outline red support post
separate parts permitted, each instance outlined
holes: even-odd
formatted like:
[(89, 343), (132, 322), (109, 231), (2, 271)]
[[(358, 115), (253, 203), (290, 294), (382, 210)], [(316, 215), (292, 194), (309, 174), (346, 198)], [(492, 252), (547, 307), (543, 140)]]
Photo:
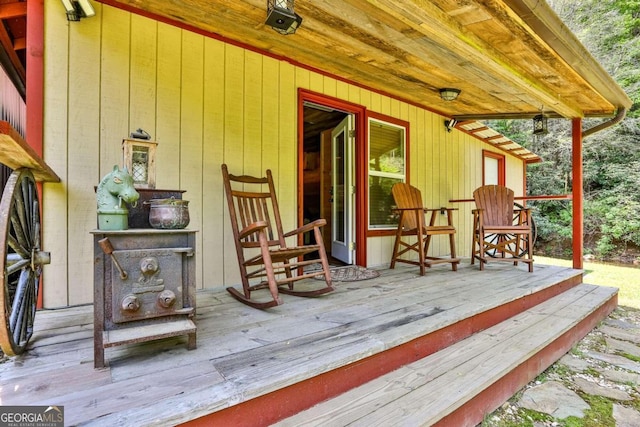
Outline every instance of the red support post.
[(573, 210), (572, 214), (573, 220), (573, 269), (583, 269), (583, 249), (584, 235), (583, 212), (583, 183), (582, 122), (582, 118), (574, 118), (572, 121), (572, 178)]
[[(27, 0), (27, 7), (26, 52), (26, 125), (24, 140), (43, 158), (43, 112), (44, 100), (43, 96), (44, 90), (44, 0)], [(43, 294), (42, 289), (44, 280), (41, 276), (40, 288), (38, 292), (37, 308), (43, 308)], [(42, 184), (38, 182), (38, 191), (42, 200)], [(42, 219), (42, 202), (40, 208), (40, 215)]]

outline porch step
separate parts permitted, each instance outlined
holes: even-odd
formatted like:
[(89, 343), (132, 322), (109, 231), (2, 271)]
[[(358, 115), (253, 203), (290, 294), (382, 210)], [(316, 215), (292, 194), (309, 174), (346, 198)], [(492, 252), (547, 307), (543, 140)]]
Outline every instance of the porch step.
[(416, 426), (421, 425), (474, 426), (481, 422), (485, 414), (490, 413), (562, 356), (617, 306), (617, 288), (580, 284), (550, 299), (485, 330), (475, 334), (427, 357), (407, 365), (279, 422), (275, 426), (378, 426), (395, 425)]

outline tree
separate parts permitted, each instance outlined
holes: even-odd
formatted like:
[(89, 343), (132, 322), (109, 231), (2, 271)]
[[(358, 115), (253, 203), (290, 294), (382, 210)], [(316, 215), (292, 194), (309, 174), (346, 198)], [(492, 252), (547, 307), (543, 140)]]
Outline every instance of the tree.
[[(620, 85), (634, 102), (623, 122), (584, 139), (584, 206), (585, 250), (604, 258), (622, 257), (630, 251), (637, 253), (640, 244), (640, 0), (548, 0), (551, 6), (594, 57)], [(527, 193), (532, 195), (547, 194), (564, 194), (572, 191), (571, 172), (571, 128), (570, 120), (549, 120), (549, 134), (533, 137), (530, 121), (503, 120), (487, 123), (492, 127), (541, 156), (544, 162), (527, 166)], [(534, 208), (540, 243), (545, 250), (561, 256), (571, 248), (571, 205), (565, 201), (539, 201), (530, 203)], [(603, 121), (593, 119), (584, 120), (583, 129), (588, 129)]]

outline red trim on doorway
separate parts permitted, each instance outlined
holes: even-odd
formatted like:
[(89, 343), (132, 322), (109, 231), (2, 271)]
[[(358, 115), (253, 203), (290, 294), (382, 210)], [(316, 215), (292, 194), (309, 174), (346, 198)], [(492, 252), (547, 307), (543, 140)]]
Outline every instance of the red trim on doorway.
[(354, 121), (356, 133), (355, 151), (356, 163), (355, 167), (356, 183), (356, 265), (366, 266), (367, 255), (366, 250), (366, 237), (367, 221), (361, 219), (366, 217), (366, 211), (367, 159), (367, 144), (366, 107), (322, 94), (299, 88), (298, 93), (298, 176), (297, 180), (298, 190), (298, 226), (303, 225), (304, 215), (303, 208), (304, 184), (303, 180), (304, 166), (304, 105), (305, 101), (325, 106), (354, 115)]
[[(29, 0), (27, 1), (26, 56), (26, 123), (25, 140), (42, 158), (43, 152), (43, 142), (44, 68), (44, 1)], [(37, 308), (43, 308), (43, 294), (42, 289), (44, 281), (41, 277), (40, 288), (38, 294)], [(38, 190), (40, 194), (40, 200), (42, 200), (42, 184), (38, 182)], [(40, 213), (41, 219), (43, 207), (41, 202), (40, 207)]]
[(572, 215), (573, 219), (573, 268), (578, 269), (583, 269), (583, 246), (584, 236), (583, 209), (583, 199), (584, 195), (583, 186), (583, 162), (582, 125), (582, 118), (574, 118), (572, 121), (572, 179), (573, 209)]

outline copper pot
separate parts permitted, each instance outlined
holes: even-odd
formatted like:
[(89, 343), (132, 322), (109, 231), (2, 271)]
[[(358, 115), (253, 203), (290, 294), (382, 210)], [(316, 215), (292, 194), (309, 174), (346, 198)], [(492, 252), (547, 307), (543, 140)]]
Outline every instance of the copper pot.
[(162, 229), (183, 229), (189, 224), (190, 220), (188, 208), (188, 201), (180, 199), (171, 198), (169, 199), (152, 199), (146, 203), (150, 204), (149, 223), (153, 228)]

